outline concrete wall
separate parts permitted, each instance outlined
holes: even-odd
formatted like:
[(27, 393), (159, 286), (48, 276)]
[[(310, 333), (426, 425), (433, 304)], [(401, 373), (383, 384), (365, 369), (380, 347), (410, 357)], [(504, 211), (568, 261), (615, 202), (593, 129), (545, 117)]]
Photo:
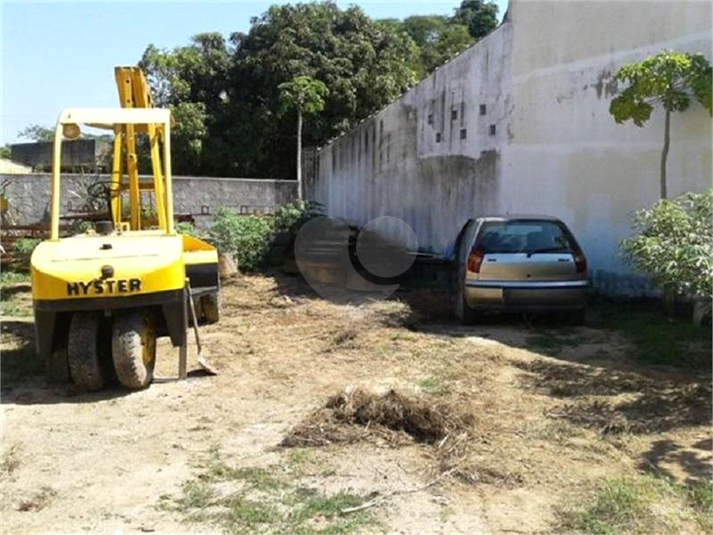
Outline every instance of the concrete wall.
[[(204, 227), (209, 224), (210, 216), (219, 207), (229, 207), (240, 213), (246, 214), (259, 213), (272, 213), (275, 207), (295, 199), (297, 195), (296, 181), (278, 180), (219, 178), (173, 177), (175, 213), (194, 213), (197, 226)], [(50, 174), (26, 174), (24, 175), (0, 175), (0, 181), (6, 185), (5, 196), (9, 200), (11, 214), (16, 224), (24, 224), (49, 220)], [(108, 180), (108, 176), (87, 176), (62, 174), (62, 214), (68, 214), (82, 210), (83, 199), (87, 186), (99, 180)]]
[[(644, 128), (615, 124), (607, 109), (617, 88), (611, 77), (619, 66), (644, 58), (665, 48), (702, 53), (711, 58), (711, 3), (694, 1), (646, 2), (531, 2), (511, 0), (507, 20), (490, 35), (449, 62), (396, 101), (320, 151), (307, 192), (326, 207), (329, 214), (359, 226), (378, 216), (387, 215), (402, 218), (414, 228), (422, 250), (448, 256), (458, 231), (468, 218), (489, 213), (546, 213), (562, 218), (578, 237), (588, 257), (593, 278), (602, 290), (612, 293), (644, 293), (647, 282), (631, 274), (618, 258), (618, 242), (629, 233), (629, 213), (654, 202), (658, 197), (659, 161), (663, 138), (663, 114), (656, 111)], [(711, 183), (711, 119), (697, 102), (688, 111), (673, 116), (668, 171), (670, 196), (706, 189)]]

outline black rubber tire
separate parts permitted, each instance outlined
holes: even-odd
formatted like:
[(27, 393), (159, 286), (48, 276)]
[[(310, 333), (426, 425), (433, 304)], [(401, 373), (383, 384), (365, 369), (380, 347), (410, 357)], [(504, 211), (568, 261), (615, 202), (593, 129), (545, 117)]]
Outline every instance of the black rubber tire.
[(455, 314), (463, 325), (473, 325), (478, 322), (479, 314), (474, 310), (468, 306), (465, 297), (465, 265), (459, 265), (456, 273), (455, 294), (453, 297), (455, 304)]
[(219, 321), (221, 313), (221, 301), (219, 292), (212, 292), (200, 297), (201, 305), (200, 307), (202, 311), (203, 318), (206, 324), (213, 324)]
[(117, 315), (114, 319), (112, 334), (112, 357), (117, 378), (119, 382), (123, 387), (134, 390), (145, 388), (152, 382), (156, 356), (156, 329), (151, 313), (147, 310), (133, 310)]
[(460, 306), (457, 306), (456, 310), (456, 314), (460, 320), (463, 325), (472, 325), (477, 324), (480, 316), (478, 312), (469, 307), (467, 303), (461, 285), (460, 295), (456, 297), (460, 300)]
[(92, 391), (101, 389), (105, 384), (100, 362), (99, 339), (100, 315), (96, 312), (77, 312), (72, 317), (70, 324), (68, 337), (67, 356), (70, 376), (74, 384), (81, 389)]
[(570, 324), (574, 326), (581, 326), (585, 324), (586, 318), (586, 309), (582, 308), (584, 309), (579, 309), (571, 311), (571, 312), (568, 316)]

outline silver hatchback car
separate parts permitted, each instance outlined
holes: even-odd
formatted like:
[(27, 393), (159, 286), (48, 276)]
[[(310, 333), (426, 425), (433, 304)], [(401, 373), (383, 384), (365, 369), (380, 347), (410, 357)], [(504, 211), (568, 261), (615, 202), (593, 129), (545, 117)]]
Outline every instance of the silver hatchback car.
[(579, 245), (566, 225), (557, 218), (546, 216), (505, 216), (501, 217), (487, 217), (471, 220), (463, 227), (457, 246), (458, 256), (456, 315), (466, 324), (474, 323), (482, 311), (538, 312), (568, 311), (573, 323), (580, 324), (584, 322), (588, 285), (586, 259)]

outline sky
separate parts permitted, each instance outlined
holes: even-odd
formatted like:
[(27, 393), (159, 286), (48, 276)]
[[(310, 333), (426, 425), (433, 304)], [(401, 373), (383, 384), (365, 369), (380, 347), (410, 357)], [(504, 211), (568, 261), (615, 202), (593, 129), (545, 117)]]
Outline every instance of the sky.
[[(187, 44), (190, 37), (201, 32), (220, 32), (227, 36), (236, 31), (248, 31), (251, 17), (260, 15), (280, 0), (170, 1), (117, 2), (113, 1), (58, 1), (0, 0), (0, 145), (24, 141), (16, 134), (29, 124), (53, 127), (60, 110), (71, 107), (118, 107), (113, 74), (114, 65), (136, 65), (147, 45), (153, 44), (160, 48), (169, 48)], [(357, 3), (371, 18), (403, 18), (417, 14), (436, 14), (451, 15), (461, 0), (336, 0), (341, 8)], [(496, 0), (502, 17), (508, 0)]]

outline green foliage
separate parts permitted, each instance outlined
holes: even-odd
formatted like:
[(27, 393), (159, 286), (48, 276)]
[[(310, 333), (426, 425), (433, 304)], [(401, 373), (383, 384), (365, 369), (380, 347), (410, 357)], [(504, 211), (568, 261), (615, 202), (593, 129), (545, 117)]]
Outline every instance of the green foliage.
[(14, 243), (13, 248), (14, 252), (21, 255), (25, 255), (30, 256), (34, 250), (37, 245), (42, 241), (36, 238), (23, 238), (18, 240)]
[[(161, 50), (152, 45), (148, 46), (139, 63), (147, 77), (156, 105), (170, 108), (176, 124), (172, 132), (174, 169), (178, 174), (215, 174), (214, 170), (223, 154), (211, 155), (211, 142), (209, 135), (218, 143), (224, 139), (225, 133), (218, 128), (210, 129), (224, 113), (225, 103), (225, 90), (229, 83), (230, 52), (224, 38), (218, 33), (202, 33), (193, 37), (189, 45), (169, 50)], [(143, 146), (144, 158), (148, 151)]]
[(267, 218), (256, 216), (241, 216), (227, 208), (219, 208), (214, 217), (209, 233), (220, 252), (232, 256), (237, 262), (240, 269), (246, 271), (255, 270), (262, 262), (264, 257), (270, 246), (274, 232), (273, 225)]
[(242, 534), (268, 533), (338, 535), (362, 532), (365, 527), (378, 525), (376, 518), (368, 511), (356, 511), (345, 515), (342, 510), (363, 505), (370, 497), (342, 491), (334, 493), (324, 492), (310, 486), (300, 485), (300, 471), (286, 470), (284, 466), (270, 465), (265, 468), (233, 467), (221, 460), (219, 455), (215, 455), (197, 478), (187, 481), (182, 487), (182, 494), (176, 497), (161, 496), (160, 509), (179, 512), (189, 521), (206, 523), (223, 528), (227, 533)]
[(417, 45), (419, 52), (419, 59), (415, 69), (419, 77), (423, 77), (448, 60), (457, 53), (474, 43), (475, 39), (469, 34), (468, 26), (445, 16), (437, 15), (418, 15), (406, 18), (403, 22), (388, 20), (382, 22), (408, 34)]
[(55, 133), (54, 129), (45, 127), (35, 124), (30, 124), (18, 133), (18, 137), (25, 138), (34, 141), (53, 141)]
[(498, 7), (495, 3), (481, 0), (464, 0), (456, 10), (453, 20), (462, 23), (467, 27), (470, 34), (474, 39), (478, 40), (484, 37), (494, 29), (498, 23)]
[(13, 247), (13, 252), (16, 254), (17, 260), (13, 268), (25, 271), (29, 270), (31, 256), (35, 248), (42, 240), (34, 238), (23, 238), (14, 242)]
[(617, 82), (625, 82), (629, 85), (620, 95), (613, 99), (610, 105), (610, 112), (618, 124), (631, 119), (640, 128), (650, 117), (654, 106), (660, 105), (669, 112), (681, 112), (688, 109), (692, 97), (699, 101), (709, 112), (713, 113), (711, 105), (711, 66), (702, 54), (679, 53), (669, 50), (665, 50), (640, 62), (621, 67), (614, 77)]
[(631, 343), (634, 358), (639, 361), (648, 365), (661, 365), (677, 367), (692, 370), (710, 370), (712, 365), (711, 356), (713, 345), (710, 328), (667, 315), (665, 311), (648, 303), (632, 303), (622, 304), (600, 303), (592, 311), (592, 315), (596, 318), (592, 326), (596, 328), (618, 331)]
[(603, 481), (592, 494), (584, 499), (579, 497), (574, 509), (560, 513), (560, 523), (556, 528), (556, 532), (596, 534), (615, 534), (684, 533), (693, 531), (710, 532), (711, 526), (711, 511), (709, 503), (711, 491), (710, 477), (689, 486), (678, 484), (667, 478), (649, 474), (623, 478), (611, 478)]
[(174, 171), (178, 174), (199, 173), (210, 176), (241, 176), (290, 177), (295, 175), (295, 129), (292, 122), (280, 120), (282, 110), (280, 86), (304, 75), (320, 82), (330, 91), (322, 96), (325, 109), (304, 128), (305, 146), (322, 144), (382, 107), (416, 82), (419, 49), (407, 34), (373, 21), (357, 7), (341, 9), (333, 1), (271, 6), (262, 16), (254, 18), (248, 33), (233, 33), (228, 43), (218, 34), (199, 34), (186, 46), (163, 51), (152, 45), (147, 48), (140, 63), (146, 74), (158, 105), (172, 107), (176, 121)]
[(11, 157), (11, 150), (10, 146), (7, 144), (0, 147), (0, 158), (6, 159), (10, 159)]
[(20, 272), (12, 271), (6, 270), (8, 269), (3, 269), (0, 273), (0, 287), (21, 283), (26, 283), (30, 282), (29, 274)]
[(633, 217), (634, 236), (622, 242), (625, 259), (637, 269), (643, 272), (667, 294), (685, 296), (710, 301), (713, 297), (711, 285), (713, 280), (713, 189), (703, 194), (688, 193), (674, 200), (660, 200), (653, 207), (636, 212)]
[(276, 232), (293, 235), (297, 233), (302, 226), (311, 219), (321, 214), (322, 210), (322, 204), (312, 201), (297, 200), (280, 206), (275, 210), (274, 223)]
[(198, 174), (212, 176), (295, 177), (296, 133), (291, 121), (281, 120), (286, 108), (299, 109), (308, 117), (303, 131), (304, 146), (320, 145), (344, 132), (412, 87), (416, 81), (497, 26), (497, 6), (490, 2), (464, 1), (452, 18), (437, 16), (409, 17), (405, 21), (369, 19), (357, 5), (342, 9), (333, 1), (272, 5), (265, 13), (252, 19), (249, 31), (233, 33), (227, 41), (218, 33), (197, 34), (187, 46), (162, 50), (150, 44), (144, 52), (140, 65), (144, 70), (158, 106), (171, 108), (176, 122), (173, 143), (175, 174)]
[(329, 91), (324, 83), (307, 76), (297, 76), (291, 80), (283, 83), (278, 86), (280, 93), (280, 102), (282, 111), (286, 112), (294, 110), (303, 115), (312, 115), (321, 112), (324, 108), (325, 103), (323, 99), (329, 95)]
[(195, 228), (191, 223), (185, 222), (177, 222), (174, 227), (177, 233), (182, 234), (193, 236), (199, 236)]
[(667, 188), (666, 167), (670, 142), (670, 113), (688, 110), (692, 96), (697, 100), (713, 115), (711, 91), (712, 68), (708, 61), (700, 54), (677, 53), (669, 50), (665, 50), (640, 62), (621, 67), (614, 77), (615, 81), (629, 83), (628, 87), (617, 97), (613, 99), (610, 105), (610, 113), (618, 124), (631, 119), (640, 128), (650, 117), (655, 105), (661, 105), (665, 111), (664, 142), (661, 156), (660, 195), (663, 200), (667, 197)]

